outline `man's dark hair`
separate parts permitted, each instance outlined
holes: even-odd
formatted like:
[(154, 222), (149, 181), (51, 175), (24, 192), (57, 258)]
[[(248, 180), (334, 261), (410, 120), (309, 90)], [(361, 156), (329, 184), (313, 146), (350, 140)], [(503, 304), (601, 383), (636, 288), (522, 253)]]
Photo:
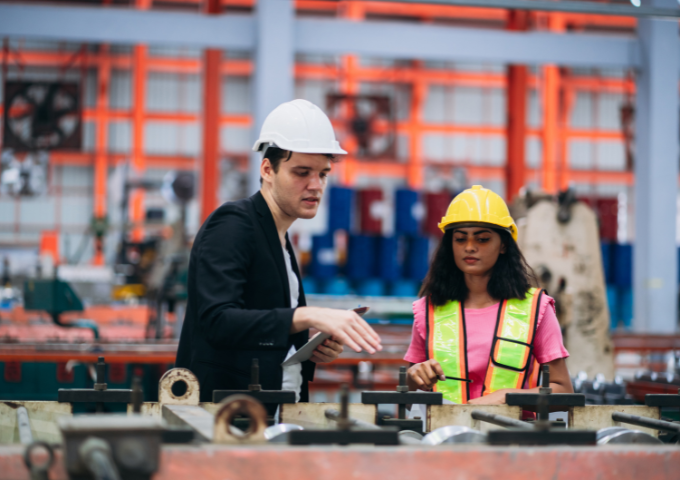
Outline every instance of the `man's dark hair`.
[[(293, 153), (292, 151), (285, 150), (274, 146), (269, 146), (266, 150), (263, 158), (267, 158), (272, 166), (275, 173), (278, 173), (279, 168), (282, 160), (285, 161), (289, 161)], [(331, 154), (324, 154), (327, 158), (333, 162), (337, 161), (336, 157)], [(262, 185), (262, 178), (260, 178), (260, 182)]]
[[(439, 245), (431, 263), (429, 271), (420, 290), (419, 296), (430, 296), (433, 305), (440, 306), (454, 300), (461, 302), (466, 300), (469, 292), (465, 281), (464, 274), (455, 263), (453, 252), (453, 229), (446, 231)], [(493, 268), (487, 288), (489, 294), (493, 299), (506, 300), (511, 298), (524, 299), (530, 287), (537, 283), (532, 269), (527, 263), (518, 246), (508, 231), (497, 229), (492, 229), (501, 235), (501, 240), (506, 248), (505, 253), (501, 254)]]

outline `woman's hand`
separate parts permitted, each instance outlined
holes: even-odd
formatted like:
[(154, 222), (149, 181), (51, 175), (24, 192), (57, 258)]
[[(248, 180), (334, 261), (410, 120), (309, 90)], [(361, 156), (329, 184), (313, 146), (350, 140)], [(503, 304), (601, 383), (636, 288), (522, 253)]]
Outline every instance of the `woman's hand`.
[(431, 390), (438, 380), (445, 381), (445, 376), (440, 364), (435, 359), (430, 359), (425, 362), (414, 364), (407, 370), (407, 383), (409, 387), (409, 390)]
[(479, 405), (498, 405), (506, 403), (506, 393), (513, 392), (517, 392), (522, 390), (512, 389), (500, 389), (488, 395), (483, 396), (473, 399), (469, 400), (468, 404)]
[(327, 339), (315, 349), (310, 359), (313, 363), (329, 363), (337, 359), (344, 349), (342, 345), (332, 339)]

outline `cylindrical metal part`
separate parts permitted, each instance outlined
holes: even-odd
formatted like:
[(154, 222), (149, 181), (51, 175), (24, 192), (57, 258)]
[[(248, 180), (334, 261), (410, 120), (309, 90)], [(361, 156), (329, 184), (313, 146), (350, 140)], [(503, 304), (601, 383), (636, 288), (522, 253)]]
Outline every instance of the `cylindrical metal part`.
[(622, 427), (608, 427), (597, 431), (597, 441), (598, 445), (617, 444), (662, 444), (663, 442), (649, 433), (647, 433)]
[(401, 366), (399, 372), (399, 384), (397, 388), (397, 392), (408, 392), (407, 377), (407, 371), (405, 366)]
[(33, 437), (27, 409), (22, 406), (18, 407), (16, 412), (17, 416), (17, 424), (19, 432), (20, 443), (24, 445), (30, 445), (33, 441)]
[(526, 422), (501, 415), (489, 413), (477, 410), (473, 410), (470, 415), (473, 419), (482, 421), (507, 428), (518, 428), (530, 430), (533, 428), (532, 425)]
[(541, 373), (541, 385), (539, 388), (539, 393), (550, 394), (552, 393), (552, 389), (550, 387), (550, 369), (549, 365), (543, 365), (541, 368), (542, 372)]
[(107, 389), (106, 376), (106, 364), (103, 357), (98, 357), (98, 361), (96, 365), (96, 378), (94, 388), (94, 390), (101, 391)]
[(680, 423), (675, 423), (643, 417), (635, 415), (626, 414), (618, 412), (612, 412), (612, 419), (619, 422), (635, 425), (658, 430), (673, 432), (680, 432)]
[(259, 359), (253, 358), (251, 366), (251, 382), (249, 386), (249, 391), (260, 391), (261, 387), (259, 383)]
[(349, 398), (348, 386), (346, 384), (342, 384), (340, 391), (340, 413), (339, 417), (337, 421), (339, 429), (348, 429), (350, 425), (349, 422), (349, 416), (348, 412)]
[(83, 462), (91, 472), (95, 480), (121, 480), (119, 473), (111, 457), (111, 450), (109, 444), (104, 440), (94, 437), (90, 437), (80, 445), (79, 454)]
[(133, 408), (133, 413), (141, 413), (141, 409), (143, 402), (143, 391), (141, 383), (141, 379), (137, 376), (134, 376), (132, 382), (132, 388), (131, 401)]
[(542, 422), (544, 426), (549, 423), (549, 418), (550, 406), (548, 396), (550, 394), (541, 392), (539, 395), (537, 403), (537, 422)]

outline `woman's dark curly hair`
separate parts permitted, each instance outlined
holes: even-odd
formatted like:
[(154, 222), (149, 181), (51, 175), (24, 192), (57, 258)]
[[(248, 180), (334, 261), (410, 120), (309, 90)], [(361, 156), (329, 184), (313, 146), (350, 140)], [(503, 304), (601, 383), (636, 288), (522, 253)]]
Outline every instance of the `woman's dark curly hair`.
[[(435, 306), (441, 306), (452, 300), (463, 302), (467, 299), (468, 291), (463, 272), (456, 265), (453, 254), (453, 229), (446, 231), (432, 260), (429, 271), (420, 290), (419, 296), (430, 296), (431, 300)], [(525, 298), (529, 288), (537, 283), (533, 271), (526, 261), (510, 233), (504, 230), (494, 229), (501, 236), (501, 240), (506, 247), (506, 252), (500, 255), (494, 267), (487, 287), (489, 295), (495, 299)]]

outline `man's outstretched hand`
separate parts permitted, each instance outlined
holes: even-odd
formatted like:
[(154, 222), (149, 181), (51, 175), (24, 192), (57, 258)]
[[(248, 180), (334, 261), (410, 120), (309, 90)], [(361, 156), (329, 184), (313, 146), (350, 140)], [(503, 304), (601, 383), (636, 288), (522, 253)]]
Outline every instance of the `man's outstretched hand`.
[(291, 327), (291, 333), (296, 333), (310, 328), (314, 328), (324, 333), (330, 334), (332, 339), (342, 346), (346, 346), (357, 352), (364, 350), (372, 354), (382, 350), (381, 340), (377, 333), (370, 327), (366, 321), (353, 311), (314, 307), (300, 307), (295, 310)]

